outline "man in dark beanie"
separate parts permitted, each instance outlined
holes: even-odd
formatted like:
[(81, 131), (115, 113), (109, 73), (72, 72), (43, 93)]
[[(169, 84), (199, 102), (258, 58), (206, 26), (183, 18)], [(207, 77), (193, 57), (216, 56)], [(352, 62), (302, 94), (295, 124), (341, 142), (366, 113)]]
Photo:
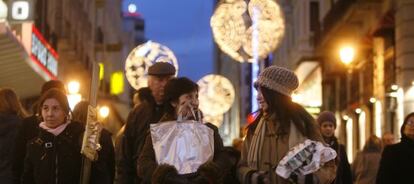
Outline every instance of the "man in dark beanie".
[(164, 88), (167, 82), (175, 76), (176, 70), (172, 64), (165, 62), (158, 62), (149, 67), (148, 72), (148, 87), (150, 90), (153, 99), (144, 102), (137, 106), (129, 113), (125, 127), (124, 134), (120, 135), (121, 139), (119, 143), (116, 147), (116, 169), (117, 167), (115, 182), (117, 184), (131, 184), (142, 183), (141, 179), (137, 175), (136, 168), (137, 164), (137, 160), (141, 153), (150, 124), (158, 122), (164, 113), (163, 105), (164, 92)]
[[(14, 164), (13, 168), (14, 176), (14, 183), (20, 183), (20, 178), (22, 174), (24, 166), (24, 158), (26, 154), (26, 144), (32, 139), (38, 135), (39, 129), (39, 125), (40, 123), (37, 116), (37, 101), (33, 105), (33, 113), (31, 116), (24, 118), (21, 126), (18, 131), (16, 139)], [(64, 83), (58, 80), (51, 80), (46, 82), (42, 85), (41, 90), (40, 96), (47, 92), (48, 90), (53, 89), (57, 89), (62, 91), (66, 94), (66, 91)]]
[(329, 111), (324, 111), (318, 116), (317, 121), (320, 127), (320, 131), (326, 143), (337, 152), (337, 158), (338, 164), (337, 173), (335, 181), (332, 183), (337, 184), (351, 184), (352, 182), (352, 178), (351, 171), (344, 145), (340, 144), (334, 134), (335, 132), (336, 126), (337, 128), (336, 119), (334, 113), (333, 113)]

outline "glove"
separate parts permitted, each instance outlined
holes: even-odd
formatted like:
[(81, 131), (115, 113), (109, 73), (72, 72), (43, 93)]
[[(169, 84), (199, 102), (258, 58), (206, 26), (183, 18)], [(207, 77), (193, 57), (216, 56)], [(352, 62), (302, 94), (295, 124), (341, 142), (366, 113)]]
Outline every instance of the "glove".
[(268, 172), (266, 171), (257, 171), (252, 173), (250, 179), (251, 179), (251, 183), (254, 184), (270, 184), (270, 180), (268, 174)]

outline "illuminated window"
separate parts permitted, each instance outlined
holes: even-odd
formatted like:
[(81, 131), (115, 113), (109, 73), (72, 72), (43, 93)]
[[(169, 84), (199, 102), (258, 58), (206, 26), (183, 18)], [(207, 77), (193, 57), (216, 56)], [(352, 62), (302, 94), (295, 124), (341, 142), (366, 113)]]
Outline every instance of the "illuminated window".
[(347, 143), (346, 147), (348, 158), (348, 159), (351, 163), (353, 160), (353, 122), (352, 118), (349, 118), (346, 122), (346, 137)]
[(124, 83), (123, 72), (121, 71), (117, 72), (114, 72), (111, 76), (110, 93), (114, 95), (117, 95), (123, 92), (124, 88)]
[(363, 110), (359, 115), (358, 123), (359, 125), (359, 148), (361, 151), (365, 143), (366, 139), (366, 114)]

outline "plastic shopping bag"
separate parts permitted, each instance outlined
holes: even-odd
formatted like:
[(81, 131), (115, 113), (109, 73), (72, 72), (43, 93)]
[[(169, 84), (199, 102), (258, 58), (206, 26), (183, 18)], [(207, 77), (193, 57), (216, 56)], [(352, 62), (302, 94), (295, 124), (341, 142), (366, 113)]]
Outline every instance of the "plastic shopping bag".
[(183, 120), (181, 121), (172, 121), (159, 123), (150, 125), (151, 136), (156, 158), (157, 164), (167, 164), (175, 166), (179, 174), (195, 173), (201, 164), (213, 159), (214, 153), (214, 131), (202, 123), (192, 120)]
[(287, 154), (279, 163), (275, 171), (278, 175), (286, 179), (289, 178), (292, 173), (294, 173), (302, 175), (306, 175), (315, 172), (320, 169), (323, 164), (329, 161), (334, 159), (337, 155), (335, 151), (331, 148), (324, 145), (320, 142), (307, 139), (305, 142), (298, 145), (292, 148)]

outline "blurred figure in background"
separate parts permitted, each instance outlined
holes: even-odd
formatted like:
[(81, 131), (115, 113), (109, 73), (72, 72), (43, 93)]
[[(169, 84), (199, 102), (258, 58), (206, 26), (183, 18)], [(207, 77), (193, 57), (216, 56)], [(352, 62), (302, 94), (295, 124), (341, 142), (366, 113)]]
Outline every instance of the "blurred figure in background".
[[(101, 162), (92, 162), (92, 169), (91, 178), (95, 178), (102, 177), (103, 181), (107, 181), (111, 184), (114, 179), (115, 175), (115, 161), (114, 148), (112, 140), (112, 134), (104, 128), (103, 128), (101, 132), (99, 143), (101, 144), (102, 148), (98, 153), (98, 158)], [(76, 122), (81, 123), (85, 128), (87, 119), (89, 102), (87, 101), (80, 101), (75, 107), (72, 114), (72, 119)], [(101, 172), (96, 172), (99, 168)], [(95, 181), (91, 181), (92, 183)]]
[[(15, 183), (19, 183), (20, 178), (23, 171), (24, 159), (26, 152), (26, 146), (28, 142), (39, 134), (39, 126), (40, 122), (38, 117), (41, 115), (37, 114), (38, 110), (38, 101), (33, 106), (33, 114), (28, 117), (23, 119), (22, 125), (19, 128), (17, 136), (15, 152), (16, 153), (13, 166), (15, 177), (14, 175)], [(41, 95), (42, 95), (51, 89), (56, 89), (60, 90), (64, 93), (66, 93), (65, 85), (61, 81), (57, 80), (50, 80), (42, 85), (41, 90)]]
[(405, 119), (401, 128), (401, 142), (393, 145), (390, 145), (384, 148), (381, 159), (376, 182), (378, 184), (404, 184), (413, 183), (414, 159), (414, 112), (407, 115)]
[(366, 142), (364, 146), (362, 151), (358, 152), (352, 165), (352, 170), (353, 182), (359, 184), (370, 184), (375, 183), (381, 157), (382, 147), (381, 139), (374, 135), (371, 135)]
[(390, 132), (387, 132), (382, 135), (382, 139), (383, 147), (387, 147), (386, 146), (395, 144), (396, 142), (395, 136)]
[(13, 164), (13, 157), (15, 154), (14, 150), (15, 142), (16, 137), (18, 128), (21, 124), (22, 120), (26, 115), (26, 113), (21, 104), (15, 92), (11, 89), (7, 88), (2, 88), (4, 89), (0, 89), (0, 180), (2, 184), (9, 184), (13, 183), (13, 172), (12, 168)]
[(333, 113), (329, 111), (324, 111), (318, 116), (317, 121), (320, 127), (320, 130), (324, 140), (333, 149), (337, 152), (337, 159), (336, 157), (338, 169), (337, 167), (337, 169), (336, 178), (334, 184), (351, 184), (352, 182), (351, 168), (348, 160), (344, 145), (340, 144), (335, 136), (335, 129), (337, 128), (336, 119), (334, 113)]

